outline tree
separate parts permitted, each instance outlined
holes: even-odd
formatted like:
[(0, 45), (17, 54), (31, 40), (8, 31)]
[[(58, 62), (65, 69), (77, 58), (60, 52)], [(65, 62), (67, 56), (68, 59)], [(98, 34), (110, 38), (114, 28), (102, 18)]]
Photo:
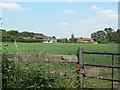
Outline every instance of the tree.
[(18, 35), (18, 31), (14, 30), (9, 30), (11, 31), (7, 31), (8, 34), (16, 36)]
[(106, 39), (110, 42), (112, 42), (112, 38), (114, 37), (111, 36), (115, 35), (113, 33), (114, 30), (111, 28), (105, 28), (104, 31), (105, 31)]
[(105, 28), (104, 30), (106, 33), (114, 31), (114, 29), (110, 28)]
[(71, 38), (74, 39), (74, 34), (73, 35), (72, 33)]
[(63, 41), (65, 43), (68, 41), (67, 38), (64, 38)]
[(2, 41), (4, 42), (11, 41), (9, 37), (11, 36), (4, 30), (0, 30), (2, 31)]
[(55, 36), (51, 37), (56, 39), (56, 37)]
[(63, 43), (67, 43), (68, 41), (68, 39), (66, 38), (62, 38), (64, 39), (58, 39), (57, 42)]
[(74, 34), (71, 34), (71, 39), (70, 37), (69, 42), (74, 43), (76, 43), (77, 39), (77, 38), (74, 37)]
[(99, 30), (101, 31), (98, 31), (94, 33), (91, 34), (91, 38), (94, 38), (92, 39), (98, 42), (105, 41), (105, 32), (103, 30)]
[(16, 30), (12, 30), (8, 31), (0, 29), (1, 32), (2, 30), (2, 41), (5, 42), (14, 42), (14, 39), (19, 42), (43, 42), (43, 40), (34, 40), (32, 39), (24, 40), (24, 37), (31, 37), (31, 38), (35, 35), (41, 35), (45, 36), (43, 34), (30, 32), (21, 32), (21, 33)]
[(18, 39), (25, 39), (21, 36), (19, 36)]
[(115, 29), (109, 28), (105, 28), (104, 30), (100, 30), (91, 34), (91, 38), (93, 38), (93, 40), (98, 42), (101, 43), (107, 43), (114, 42), (118, 42), (118, 35), (119, 37), (118, 32), (120, 32), (120, 30), (117, 30), (117, 32), (113, 30)]
[(62, 39), (58, 39), (57, 42), (62, 42)]
[(120, 43), (120, 29), (117, 30), (117, 31), (118, 43)]

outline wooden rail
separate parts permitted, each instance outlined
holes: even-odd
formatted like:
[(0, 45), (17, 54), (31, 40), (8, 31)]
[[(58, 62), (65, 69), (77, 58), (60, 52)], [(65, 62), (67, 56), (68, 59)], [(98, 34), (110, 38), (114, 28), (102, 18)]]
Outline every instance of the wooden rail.
[(91, 66), (102, 67), (115, 68), (116, 68), (120, 69), (120, 66), (108, 65), (96, 64), (92, 64), (84, 63), (85, 66)]
[(120, 53), (116, 53), (106, 52), (93, 52), (89, 51), (85, 51), (82, 53), (91, 54), (100, 54), (113, 55), (120, 55)]
[[(113, 81), (115, 81), (119, 82), (119, 86), (120, 84), (120, 79), (113, 79), (114, 75), (114, 68), (120, 69), (120, 66), (114, 66), (114, 56), (116, 55), (120, 55), (120, 53), (116, 53), (106, 52), (98, 52), (84, 51), (82, 47), (79, 47), (77, 52), (78, 62), (79, 66), (80, 64), (80, 70), (79, 70), (76, 72), (80, 74), (84, 77), (95, 78), (105, 80), (112, 81), (112, 90), (113, 90)], [(102, 54), (107, 55), (112, 55), (112, 65), (107, 65), (97, 64), (93, 64), (83, 63), (83, 54), (99, 54), (104, 55)], [(112, 78), (98, 77), (87, 76), (85, 72), (84, 71), (84, 66), (92, 66), (101, 67), (112, 68)], [(83, 87), (83, 80), (80, 80), (81, 86), (82, 89)], [(120, 65), (120, 61), (119, 59), (119, 63)], [(119, 87), (120, 89), (120, 86)]]

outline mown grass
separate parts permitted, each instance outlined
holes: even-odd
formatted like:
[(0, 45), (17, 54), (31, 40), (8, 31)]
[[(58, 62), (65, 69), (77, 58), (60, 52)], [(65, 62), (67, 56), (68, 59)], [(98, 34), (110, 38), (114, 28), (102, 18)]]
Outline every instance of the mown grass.
[[(16, 54), (14, 53), (30, 54), (40, 54), (38, 53), (42, 52), (46, 54), (51, 54), (66, 55), (77, 55), (77, 51), (78, 47), (83, 47), (84, 51), (89, 51), (104, 52), (113, 52), (117, 53), (118, 51), (118, 44), (88, 44), (72, 43), (51, 43), (53, 44), (49, 43), (17, 43), (19, 51), (17, 51), (14, 43), (3, 43), (3, 45), (2, 43), (3, 47), (2, 51), (5, 52), (12, 53)], [(84, 62), (88, 63), (99, 64), (106, 64), (111, 65), (112, 61), (112, 56), (110, 55), (96, 55), (88, 54), (84, 54), (84, 59), (83, 57)], [(114, 62), (115, 62), (114, 64), (118, 63), (118, 56), (115, 56), (114, 59), (115, 59)], [(5, 45), (8, 44), (8, 47), (3, 46)], [(6, 48), (8, 49), (5, 49)]]
[[(72, 43), (17, 43), (19, 49), (19, 53), (26, 53), (33, 54), (37, 54), (41, 52), (45, 53), (46, 54), (55, 54), (70, 55), (76, 55), (76, 54), (78, 47), (83, 47), (84, 49), (84, 51), (91, 51), (106, 52), (116, 52), (117, 54), (118, 50), (118, 44), (88, 44)], [(16, 53), (17, 51), (14, 43), (4, 43), (2, 44), (3, 46), (3, 51), (5, 51), (4, 48), (5, 48), (4, 45), (7, 44), (8, 44), (8, 49), (6, 51), (9, 53)]]

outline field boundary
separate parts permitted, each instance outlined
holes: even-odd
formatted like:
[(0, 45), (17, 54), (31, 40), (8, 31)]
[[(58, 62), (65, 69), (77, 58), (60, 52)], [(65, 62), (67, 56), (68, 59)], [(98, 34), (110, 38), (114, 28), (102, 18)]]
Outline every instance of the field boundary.
[[(111, 83), (112, 87), (112, 90), (113, 90), (114, 86), (113, 88), (113, 83), (114, 81), (119, 82), (119, 86), (120, 84), (120, 78), (116, 79), (113, 79), (114, 75), (114, 68), (120, 69), (120, 59), (120, 57), (118, 61), (119, 65), (119, 66), (114, 66), (114, 56), (116, 55), (120, 55), (120, 53), (116, 53), (106, 52), (98, 52), (84, 51), (82, 47), (79, 47), (77, 51), (78, 62), (77, 63), (77, 73), (82, 75), (84, 77), (93, 78), (105, 80), (112, 81), (112, 85)], [(93, 64), (83, 63), (83, 54), (100, 54), (104, 55), (102, 54), (107, 55), (112, 55), (112, 65), (107, 65), (97, 64)], [(112, 68), (112, 78), (99, 77), (95, 77), (86, 75), (86, 71), (85, 73), (84, 68), (86, 66), (92, 66), (101, 67)], [(83, 79), (81, 79), (80, 82), (81, 88), (83, 88)], [(120, 89), (120, 86), (117, 87)]]
[(45, 61), (56, 62), (77, 62), (78, 60), (77, 56), (75, 55), (47, 55), (43, 53), (40, 53), (35, 55), (31, 54), (7, 54), (9, 60), (18, 61), (39, 61), (41, 63)]

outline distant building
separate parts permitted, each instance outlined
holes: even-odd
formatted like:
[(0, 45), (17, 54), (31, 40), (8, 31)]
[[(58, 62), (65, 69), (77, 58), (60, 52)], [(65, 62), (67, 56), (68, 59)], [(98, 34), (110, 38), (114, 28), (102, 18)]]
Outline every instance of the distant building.
[(79, 37), (81, 38), (77, 38), (77, 42), (84, 43), (92, 43), (97, 44), (97, 42), (96, 42), (91, 38), (87, 38)]
[(38, 35), (36, 35), (32, 38), (35, 39), (42, 39), (43, 41), (43, 43), (57, 43), (57, 39), (53, 38), (50, 38), (46, 36)]
[(31, 37), (24, 37), (24, 39), (31, 39)]

